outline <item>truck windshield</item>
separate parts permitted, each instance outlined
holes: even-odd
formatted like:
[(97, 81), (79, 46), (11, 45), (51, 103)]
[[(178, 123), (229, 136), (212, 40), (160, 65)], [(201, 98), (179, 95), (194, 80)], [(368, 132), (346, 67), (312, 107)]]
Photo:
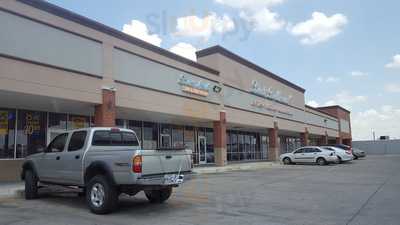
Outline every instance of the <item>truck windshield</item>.
[(139, 143), (137, 138), (135, 134), (131, 132), (127, 132), (101, 131), (95, 131), (94, 135), (93, 136), (92, 145), (95, 146), (126, 146), (135, 147), (139, 146)]

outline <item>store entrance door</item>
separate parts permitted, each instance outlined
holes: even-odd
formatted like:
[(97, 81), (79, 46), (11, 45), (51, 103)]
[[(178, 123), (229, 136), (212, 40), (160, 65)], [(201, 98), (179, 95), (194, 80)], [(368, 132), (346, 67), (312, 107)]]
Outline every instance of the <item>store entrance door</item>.
[(207, 148), (206, 137), (202, 136), (199, 136), (198, 139), (198, 144), (199, 160), (199, 164), (206, 164), (207, 162)]

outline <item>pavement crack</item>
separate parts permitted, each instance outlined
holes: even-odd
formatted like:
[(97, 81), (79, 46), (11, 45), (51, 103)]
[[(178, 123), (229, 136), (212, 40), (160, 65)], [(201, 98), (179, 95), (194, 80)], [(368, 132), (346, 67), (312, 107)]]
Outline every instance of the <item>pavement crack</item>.
[(369, 203), (372, 198), (383, 188), (390, 179), (391, 177), (390, 175), (376, 190), (372, 193), (364, 203), (359, 209), (346, 223), (346, 225), (348, 225), (353, 222), (353, 221), (361, 212)]

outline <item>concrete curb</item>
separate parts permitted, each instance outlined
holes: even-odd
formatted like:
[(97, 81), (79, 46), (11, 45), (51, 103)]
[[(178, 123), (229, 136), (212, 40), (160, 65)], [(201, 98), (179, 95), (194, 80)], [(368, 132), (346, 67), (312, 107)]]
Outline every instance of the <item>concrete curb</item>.
[(281, 165), (279, 162), (256, 162), (258, 163), (253, 163), (233, 164), (222, 167), (198, 167), (193, 169), (193, 175), (210, 174), (215, 174), (228, 172), (235, 171), (246, 171), (264, 169), (270, 168), (277, 167)]
[(14, 184), (0, 184), (0, 199), (15, 198), (23, 197), (24, 195), (24, 185), (21, 183), (18, 183)]

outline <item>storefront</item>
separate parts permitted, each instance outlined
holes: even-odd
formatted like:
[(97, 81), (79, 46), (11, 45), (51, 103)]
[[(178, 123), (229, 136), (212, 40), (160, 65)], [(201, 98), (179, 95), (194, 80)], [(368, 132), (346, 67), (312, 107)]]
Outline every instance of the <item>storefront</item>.
[(16, 180), (24, 158), (43, 149), (56, 135), (68, 130), (93, 126), (122, 127), (134, 130), (138, 136), (144, 149), (170, 148), (187, 148), (193, 150), (193, 161), (195, 165), (211, 165), (224, 166), (229, 163), (271, 160), (278, 160), (280, 153), (291, 151), (297, 147), (312, 144), (351, 143), (350, 112), (339, 106), (316, 108), (305, 105), (304, 89), (220, 46), (211, 47), (197, 52), (197, 63), (147, 43), (114, 29), (77, 15), (44, 1), (11, 0), (0, 2), (0, 41), (0, 180)]

